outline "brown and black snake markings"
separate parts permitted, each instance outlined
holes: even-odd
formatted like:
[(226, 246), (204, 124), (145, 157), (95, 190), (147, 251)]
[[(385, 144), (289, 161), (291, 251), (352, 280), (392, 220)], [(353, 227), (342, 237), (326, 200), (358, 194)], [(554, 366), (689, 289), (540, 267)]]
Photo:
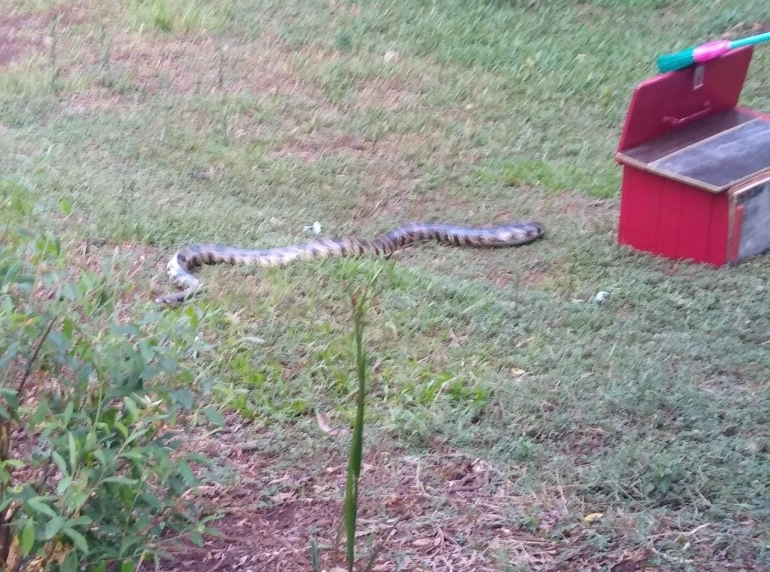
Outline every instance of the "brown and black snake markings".
[(322, 239), (301, 244), (261, 250), (245, 249), (215, 244), (195, 244), (186, 246), (175, 253), (168, 263), (168, 274), (171, 280), (181, 291), (156, 298), (156, 303), (163, 305), (172, 305), (180, 303), (192, 297), (201, 289), (202, 283), (190, 273), (192, 269), (203, 264), (253, 265), (265, 267), (282, 266), (298, 260), (311, 260), (332, 257), (358, 257), (366, 255), (388, 256), (396, 251), (414, 243), (432, 240), (448, 245), (483, 248), (510, 247), (531, 243), (545, 234), (544, 226), (537, 222), (517, 222), (485, 227), (469, 227), (427, 222), (416, 222), (402, 225), (370, 240), (353, 237)]

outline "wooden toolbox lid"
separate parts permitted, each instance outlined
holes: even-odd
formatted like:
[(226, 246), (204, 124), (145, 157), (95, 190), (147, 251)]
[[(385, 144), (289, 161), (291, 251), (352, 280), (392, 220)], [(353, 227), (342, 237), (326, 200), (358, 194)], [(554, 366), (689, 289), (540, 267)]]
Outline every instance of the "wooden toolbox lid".
[(770, 119), (750, 110), (736, 108), (752, 55), (752, 47), (736, 50), (705, 64), (653, 77), (639, 84), (634, 91), (616, 156), (618, 163), (629, 165), (712, 192), (721, 192), (770, 166)]

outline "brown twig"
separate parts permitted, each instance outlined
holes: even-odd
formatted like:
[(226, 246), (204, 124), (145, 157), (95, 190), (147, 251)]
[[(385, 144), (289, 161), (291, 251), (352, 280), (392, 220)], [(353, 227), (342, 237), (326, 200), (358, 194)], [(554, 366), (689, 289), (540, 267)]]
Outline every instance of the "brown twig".
[(14, 518), (16, 513), (21, 505), (12, 503), (0, 516), (0, 563), (5, 565), (13, 572), (18, 569), (17, 562), (8, 563), (8, 560), (11, 552), (12, 544), (12, 529), (10, 525)]
[(27, 364), (24, 375), (19, 383), (18, 392), (18, 396), (20, 403), (23, 401), (25, 385), (30, 375), (41, 350), (43, 344), (50, 333), (54, 324), (60, 316), (58, 315), (52, 318), (43, 334), (38, 341), (31, 357)]

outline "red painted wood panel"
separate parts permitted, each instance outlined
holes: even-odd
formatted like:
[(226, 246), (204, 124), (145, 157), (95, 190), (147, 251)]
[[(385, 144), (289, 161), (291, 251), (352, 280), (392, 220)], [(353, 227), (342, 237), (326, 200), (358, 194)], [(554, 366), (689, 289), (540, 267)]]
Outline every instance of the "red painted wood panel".
[(722, 193), (718, 195), (710, 195), (711, 199), (711, 218), (709, 228), (709, 244), (707, 262), (719, 266), (727, 263), (728, 243), (729, 198), (727, 193)]
[(704, 64), (703, 86), (694, 90), (694, 76), (696, 67), (658, 75), (648, 79), (637, 85), (632, 95), (617, 151), (628, 149), (661, 135), (671, 132), (693, 121), (687, 121), (678, 125), (667, 122), (666, 117), (681, 119), (692, 116), (693, 120), (701, 119), (736, 107), (742, 90), (753, 52), (753, 46), (738, 49)]
[(676, 259), (686, 259), (720, 265), (725, 262), (727, 253), (727, 229), (728, 203), (726, 194), (713, 194), (626, 165), (624, 169), (621, 197), (618, 242), (639, 250)]
[(704, 262), (708, 261), (709, 241), (709, 234), (712, 211), (712, 199), (713, 195), (684, 185), (680, 190), (681, 200), (678, 225), (680, 230), (678, 250), (678, 255), (686, 258), (690, 258), (698, 262)]
[(658, 229), (659, 212), (661, 207), (660, 178), (656, 176), (632, 167), (626, 166), (623, 171), (623, 179), (621, 195), (619, 230), (619, 242), (644, 251), (654, 251)]
[(662, 204), (659, 213), (658, 233), (654, 252), (671, 258), (679, 258), (683, 255), (679, 250), (680, 226), (680, 220), (683, 192), (679, 183), (666, 179), (660, 178), (657, 184), (662, 188)]

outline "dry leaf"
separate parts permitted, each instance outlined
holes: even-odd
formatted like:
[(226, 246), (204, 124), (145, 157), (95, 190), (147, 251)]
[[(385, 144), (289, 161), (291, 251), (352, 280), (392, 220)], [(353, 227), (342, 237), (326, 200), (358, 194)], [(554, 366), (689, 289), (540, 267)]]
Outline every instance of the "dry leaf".
[(617, 562), (610, 568), (611, 572), (641, 572), (643, 571), (654, 572), (661, 570), (657, 568), (640, 568), (639, 565), (649, 557), (649, 553), (645, 548), (631, 552), (623, 551), (620, 560)]
[(293, 498), (295, 493), (291, 492), (287, 492), (289, 493), (279, 493), (270, 497), (272, 501), (276, 502), (277, 503), (281, 503)]
[(518, 341), (515, 345), (515, 348), (519, 349), (524, 347), (534, 340), (535, 339), (531, 337), (523, 340)]
[(583, 520), (586, 524), (590, 524), (596, 521), (597, 521), (603, 517), (603, 513), (593, 513), (586, 515)]
[(237, 342), (242, 345), (245, 344), (262, 345), (266, 343), (265, 340), (257, 336), (245, 336)]

